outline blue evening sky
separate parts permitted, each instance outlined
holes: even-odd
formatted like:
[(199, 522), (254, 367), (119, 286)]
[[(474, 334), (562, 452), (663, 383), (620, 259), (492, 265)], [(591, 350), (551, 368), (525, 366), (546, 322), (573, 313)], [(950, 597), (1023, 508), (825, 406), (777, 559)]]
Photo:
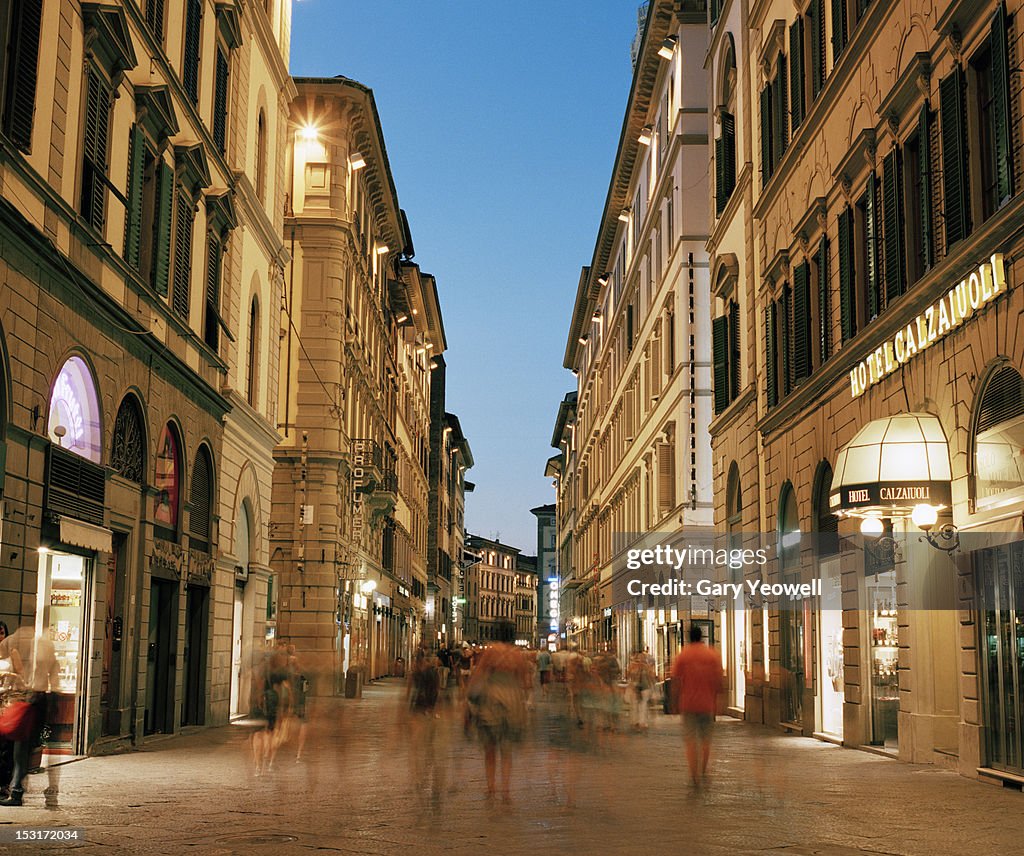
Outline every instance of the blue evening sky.
[(629, 48), (635, 32), (638, 0), (565, 0), (561, 2), (426, 0), (299, 0), (293, 5), (292, 73), (297, 76), (346, 76), (373, 88), (400, 202), (409, 217), (418, 264), (437, 278), (448, 345), (447, 410), (458, 414), (477, 463), (467, 476), (477, 487), (467, 498), (466, 530), (536, 553), (536, 521), (528, 509), (554, 501), (554, 490), (543, 474), (558, 404), (575, 381), (561, 366), (580, 268), (591, 260), (631, 79)]

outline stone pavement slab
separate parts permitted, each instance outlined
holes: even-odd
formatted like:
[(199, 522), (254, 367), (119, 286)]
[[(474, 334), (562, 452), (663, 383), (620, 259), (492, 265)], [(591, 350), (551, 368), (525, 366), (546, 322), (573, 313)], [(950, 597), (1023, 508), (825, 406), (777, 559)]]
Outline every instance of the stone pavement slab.
[[(233, 725), (160, 741), (131, 754), (86, 759), (61, 768), (59, 808), (44, 809), (45, 776), (32, 776), (25, 807), (0, 809), (0, 828), (59, 825), (85, 828), (85, 840), (75, 845), (8, 845), (6, 852), (49, 852), (151, 854), (396, 854), (472, 853), (519, 854), (543, 852), (803, 856), (1009, 854), (1024, 852), (1024, 794), (965, 779), (935, 767), (914, 765), (730, 720), (718, 723), (711, 786), (697, 793), (689, 785), (677, 718), (657, 715), (648, 734), (602, 735), (596, 746), (571, 733), (568, 741), (548, 740), (543, 727), (557, 708), (539, 703), (536, 734), (515, 749), (511, 802), (486, 800), (481, 748), (465, 736), (457, 705), (433, 722), (410, 721), (402, 709), (400, 684), (386, 681), (368, 688), (362, 700), (326, 700), (309, 725), (303, 761), (295, 762), (296, 737), (281, 748), (272, 771), (257, 778), (247, 747), (252, 726)], [(574, 807), (566, 803), (571, 781), (578, 780)]]

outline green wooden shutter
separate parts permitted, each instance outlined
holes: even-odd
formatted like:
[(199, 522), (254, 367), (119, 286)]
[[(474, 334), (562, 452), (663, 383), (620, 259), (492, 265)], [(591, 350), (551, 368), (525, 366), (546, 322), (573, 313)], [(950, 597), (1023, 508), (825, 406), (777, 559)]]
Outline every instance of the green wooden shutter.
[(918, 156), (920, 197), (918, 201), (923, 255), (923, 264), (926, 271), (933, 265), (933, 233), (932, 212), (933, 208), (931, 186), (932, 186), (930, 132), (931, 116), (927, 100), (921, 108), (918, 129)]
[(992, 20), (991, 33), (993, 103), (993, 133), (996, 152), (996, 177), (998, 201), (1000, 205), (1013, 195), (1012, 147), (1010, 136), (1010, 97), (1009, 80), (1010, 70), (1008, 56), (1007, 19), (1005, 3), (1000, 3)]
[(148, 0), (146, 7), (146, 21), (151, 31), (157, 38), (158, 42), (162, 43), (164, 30), (164, 0)]
[(140, 263), (141, 229), (143, 206), (143, 189), (146, 146), (144, 134), (138, 125), (133, 125), (131, 133), (128, 184), (128, 208), (127, 212), (124, 257), (128, 264), (137, 269)]
[(788, 118), (787, 89), (788, 85), (785, 56), (780, 53), (777, 62), (777, 73), (773, 82), (772, 109), (772, 116), (774, 132), (773, 147), (773, 153), (776, 165), (780, 162), (788, 144)]
[(109, 87), (96, 68), (88, 67), (86, 74), (86, 97), (83, 141), (82, 180), (80, 212), (93, 228), (102, 232), (105, 218), (106, 185), (104, 180), (107, 174), (107, 154), (109, 135), (109, 117), (111, 102)]
[(944, 215), (947, 253), (952, 245), (969, 234), (968, 205), (969, 198), (965, 141), (964, 76), (962, 68), (957, 66), (954, 71), (940, 82), (940, 120), (942, 143)]
[(11, 4), (8, 55), (5, 60), (6, 70), (6, 94), (2, 119), (3, 131), (18, 149), (26, 153), (30, 151), (36, 91), (38, 66), (38, 53), (41, 30), (42, 0), (15, 0)]
[(792, 131), (794, 135), (803, 119), (804, 95), (803, 45), (803, 18), (799, 15), (790, 27), (790, 91)]
[(899, 150), (895, 148), (883, 160), (883, 206), (884, 228), (884, 260), (886, 305), (888, 305), (905, 292), (904, 264), (902, 200), (900, 174), (901, 160)]
[(788, 283), (783, 286), (782, 296), (779, 301), (781, 305), (779, 310), (781, 317), (782, 379), (782, 396), (788, 395), (792, 388), (793, 382), (793, 361), (792, 357), (793, 345), (792, 325), (793, 327), (792, 312), (793, 304), (791, 288)]
[(795, 268), (793, 282), (793, 370), (794, 382), (798, 383), (811, 374), (810, 312), (810, 266), (805, 262)]
[(761, 91), (760, 96), (761, 153), (762, 179), (762, 187), (768, 183), (773, 171), (771, 133), (771, 85), (767, 84)]
[(729, 402), (729, 396), (728, 345), (727, 340), (728, 320), (726, 316), (721, 316), (713, 319), (712, 326), (714, 401), (714, 407), (716, 415), (725, 410)]
[(731, 113), (723, 112), (721, 116), (723, 148), (723, 173), (726, 203), (735, 188), (736, 180), (735, 118)]
[(739, 304), (730, 300), (729, 309), (729, 327), (728, 338), (729, 354), (728, 358), (729, 370), (729, 395), (730, 401), (734, 400), (739, 397), (741, 378), (741, 352)]
[(823, 235), (819, 243), (817, 258), (818, 270), (818, 304), (820, 349), (819, 354), (820, 364), (825, 364), (831, 355), (831, 311), (829, 261), (829, 242), (827, 236)]
[(767, 404), (769, 408), (774, 407), (778, 401), (777, 367), (776, 320), (777, 309), (775, 302), (770, 302), (765, 309), (765, 373)]
[(725, 208), (726, 202), (724, 171), (724, 138), (720, 137), (715, 140), (715, 193), (716, 215), (720, 215)]
[(866, 279), (868, 303), (868, 320), (872, 320), (879, 314), (881, 307), (879, 288), (878, 263), (878, 242), (879, 238), (878, 217), (878, 204), (877, 179), (873, 171), (868, 177), (866, 197), (866, 214), (867, 262)]
[(159, 165), (157, 195), (157, 206), (154, 241), (153, 287), (163, 298), (168, 295), (174, 185), (174, 170), (161, 160)]
[(188, 322), (189, 318), (193, 219), (193, 203), (188, 193), (180, 189), (176, 193), (172, 309), (179, 317)]
[(812, 40), (812, 97), (816, 98), (824, 86), (825, 78), (825, 39), (824, 0), (813, 0), (811, 8), (811, 17), (813, 29)]
[(216, 56), (215, 91), (213, 121), (213, 137), (219, 151), (225, 152), (226, 146), (226, 139), (229, 67), (228, 59), (222, 50), (217, 49)]
[(840, 214), (838, 220), (840, 312), (842, 342), (846, 342), (854, 337), (856, 330), (856, 307), (854, 295), (853, 236), (851, 209), (847, 206)]
[(207, 244), (206, 283), (206, 308), (204, 320), (204, 340), (214, 351), (218, 351), (219, 339), (219, 321), (222, 262), (222, 249), (220, 241), (214, 237), (210, 237)]
[(186, 0), (186, 14), (183, 61), (182, 82), (186, 92), (193, 104), (198, 104), (198, 90), (201, 35), (201, 24), (202, 8), (200, 0)]
[(834, 62), (836, 62), (844, 50), (847, 43), (848, 34), (847, 29), (846, 6), (846, 0), (832, 0), (832, 38)]

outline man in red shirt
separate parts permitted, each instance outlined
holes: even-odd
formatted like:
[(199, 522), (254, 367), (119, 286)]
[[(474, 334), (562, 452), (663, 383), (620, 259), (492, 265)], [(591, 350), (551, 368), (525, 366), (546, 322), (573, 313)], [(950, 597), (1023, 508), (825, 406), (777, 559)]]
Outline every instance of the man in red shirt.
[[(671, 671), (672, 685), (677, 697), (677, 710), (681, 713), (688, 764), (694, 786), (699, 787), (705, 779), (710, 755), (711, 735), (716, 715), (718, 694), (722, 686), (722, 666), (720, 657), (717, 651), (703, 642), (703, 634), (699, 625), (691, 624), (689, 635), (690, 644), (684, 647), (675, 659)], [(700, 745), (700, 758), (698, 767), (698, 741)]]

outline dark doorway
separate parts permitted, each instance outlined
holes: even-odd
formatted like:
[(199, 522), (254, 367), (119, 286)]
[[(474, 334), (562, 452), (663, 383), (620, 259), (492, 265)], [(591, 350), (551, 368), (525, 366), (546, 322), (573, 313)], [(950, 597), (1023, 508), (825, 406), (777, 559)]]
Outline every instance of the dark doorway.
[(122, 656), (124, 625), (124, 602), (127, 566), (127, 536), (121, 533), (114, 533), (111, 553), (106, 568), (104, 634), (100, 700), (103, 736), (115, 736), (121, 733), (121, 720)]
[(177, 582), (159, 579), (151, 579), (148, 635), (145, 733), (171, 733), (173, 729), (173, 715), (176, 660), (175, 650), (176, 646), (178, 587)]
[(205, 690), (209, 592), (208, 588), (190, 584), (187, 591), (184, 661), (185, 673), (184, 701), (182, 709), (181, 725), (202, 725), (205, 721)]

